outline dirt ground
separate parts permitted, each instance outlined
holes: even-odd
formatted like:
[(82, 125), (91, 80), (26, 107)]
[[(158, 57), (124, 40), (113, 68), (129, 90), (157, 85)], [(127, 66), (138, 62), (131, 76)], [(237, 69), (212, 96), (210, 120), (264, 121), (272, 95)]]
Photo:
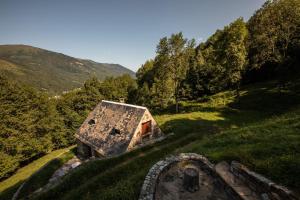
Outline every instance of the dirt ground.
[[(200, 168), (197, 164), (189, 162), (190, 163), (179, 163), (170, 168), (168, 171), (161, 175), (160, 180), (157, 186), (155, 197), (156, 200), (231, 200), (224, 191), (217, 187), (214, 183), (214, 179), (203, 171)], [(184, 189), (183, 184), (183, 169), (188, 165), (192, 165), (199, 169), (199, 186), (200, 186), (198, 191), (192, 193)]]

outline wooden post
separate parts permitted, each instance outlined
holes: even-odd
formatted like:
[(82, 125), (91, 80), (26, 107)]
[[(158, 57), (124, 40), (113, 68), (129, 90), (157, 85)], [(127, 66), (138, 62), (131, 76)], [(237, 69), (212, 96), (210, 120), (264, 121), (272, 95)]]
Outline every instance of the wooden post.
[(197, 169), (193, 167), (186, 167), (188, 168), (184, 169), (183, 186), (184, 188), (190, 192), (194, 192), (199, 190), (199, 173), (198, 169)]

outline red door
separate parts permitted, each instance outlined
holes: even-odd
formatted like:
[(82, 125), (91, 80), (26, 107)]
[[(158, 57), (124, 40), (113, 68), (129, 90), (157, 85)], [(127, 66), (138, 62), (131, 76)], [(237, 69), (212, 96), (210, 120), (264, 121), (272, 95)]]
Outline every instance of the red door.
[(144, 123), (142, 123), (142, 136), (147, 134), (147, 133), (151, 132), (151, 121), (151, 120)]

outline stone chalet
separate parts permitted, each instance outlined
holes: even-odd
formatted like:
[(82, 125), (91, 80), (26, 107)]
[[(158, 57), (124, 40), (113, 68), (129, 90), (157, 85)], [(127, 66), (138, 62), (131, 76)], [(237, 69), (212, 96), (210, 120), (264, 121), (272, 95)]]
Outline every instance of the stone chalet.
[(88, 116), (75, 135), (76, 139), (77, 139), (78, 151), (79, 156), (86, 158), (94, 156), (99, 157), (109, 157), (117, 155), (130, 150), (137, 146), (145, 144), (159, 138), (163, 135), (159, 127), (147, 108), (145, 107), (103, 100), (102, 102), (98, 104), (92, 112)]

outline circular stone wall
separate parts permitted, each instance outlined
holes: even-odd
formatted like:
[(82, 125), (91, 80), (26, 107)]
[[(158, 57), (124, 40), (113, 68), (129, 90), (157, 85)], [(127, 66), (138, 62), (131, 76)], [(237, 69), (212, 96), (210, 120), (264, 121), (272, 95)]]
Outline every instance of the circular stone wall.
[[(209, 162), (208, 159), (200, 155), (192, 153), (185, 153), (178, 156), (171, 156), (157, 163), (150, 169), (148, 174), (145, 179), (140, 195), (140, 200), (165, 200), (170, 199), (174, 200), (187, 199), (193, 200), (202, 197), (201, 199), (217, 199), (221, 200), (240, 199), (238, 198), (233, 198), (226, 193), (220, 185), (223, 185), (221, 181), (218, 178), (214, 170), (214, 165)], [(183, 183), (184, 169), (188, 168), (190, 167), (197, 168), (199, 173), (199, 188), (197, 191), (191, 192), (184, 188)]]
[[(201, 169), (202, 166), (197, 161), (190, 160), (186, 161), (182, 161), (175, 164), (170, 167), (170, 169), (160, 174), (158, 183), (155, 191), (154, 198), (156, 200), (199, 200), (199, 197), (204, 200), (204, 199), (215, 200), (213, 199), (220, 200), (231, 200), (226, 193), (226, 192), (219, 187), (215, 184), (215, 177), (211, 176), (209, 172)], [(186, 174), (184, 173), (186, 168), (191, 170), (190, 166), (197, 169), (197, 180), (186, 180), (185, 179)], [(197, 185), (196, 188), (192, 186), (190, 187), (186, 186), (186, 184)], [(194, 182), (197, 181), (198, 183)]]

